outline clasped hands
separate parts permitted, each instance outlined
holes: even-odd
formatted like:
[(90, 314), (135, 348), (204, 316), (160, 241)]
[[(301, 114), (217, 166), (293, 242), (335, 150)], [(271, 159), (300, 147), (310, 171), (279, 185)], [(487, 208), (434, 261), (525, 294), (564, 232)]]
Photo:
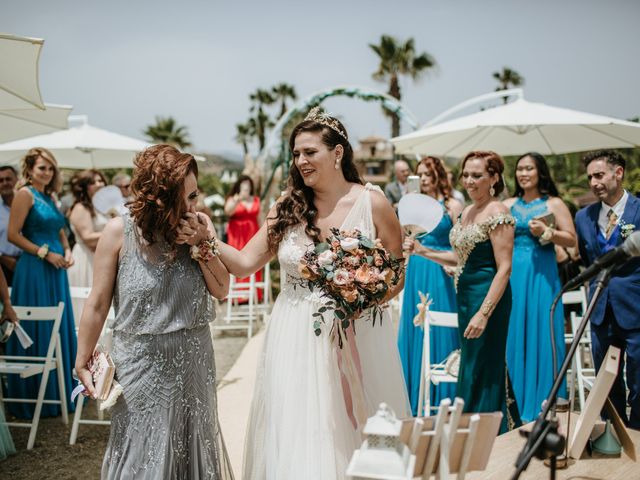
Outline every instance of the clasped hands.
[(177, 230), (176, 243), (181, 244), (186, 244), (191, 246), (196, 245), (205, 240), (212, 237), (215, 237), (215, 233), (211, 230), (205, 214), (201, 212), (196, 212), (192, 207), (186, 213), (181, 220)]
[(67, 249), (66, 248), (64, 256), (54, 252), (50, 251), (47, 254), (44, 259), (57, 269), (67, 269), (74, 265), (74, 260), (71, 253), (71, 250)]

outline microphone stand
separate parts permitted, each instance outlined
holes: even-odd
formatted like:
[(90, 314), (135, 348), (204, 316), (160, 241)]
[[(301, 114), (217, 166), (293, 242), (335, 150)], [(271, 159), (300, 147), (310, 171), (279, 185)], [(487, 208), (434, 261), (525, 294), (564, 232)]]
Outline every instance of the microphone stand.
[[(510, 480), (516, 480), (527, 467), (534, 455), (541, 460), (550, 457), (550, 478), (554, 480), (556, 476), (556, 457), (562, 453), (566, 440), (563, 435), (558, 433), (558, 420), (556, 416), (556, 407), (557, 395), (568, 369), (575, 354), (590, 317), (599, 297), (609, 280), (613, 267), (609, 267), (602, 270), (596, 278), (594, 292), (573, 339), (568, 352), (560, 369), (554, 379), (554, 383), (548, 395), (541, 412), (536, 420), (531, 432), (520, 432), (528, 438), (516, 461), (516, 470)], [(554, 306), (564, 292), (563, 288), (554, 301)], [(551, 411), (551, 419), (546, 418)], [(551, 348), (555, 350), (555, 344)]]

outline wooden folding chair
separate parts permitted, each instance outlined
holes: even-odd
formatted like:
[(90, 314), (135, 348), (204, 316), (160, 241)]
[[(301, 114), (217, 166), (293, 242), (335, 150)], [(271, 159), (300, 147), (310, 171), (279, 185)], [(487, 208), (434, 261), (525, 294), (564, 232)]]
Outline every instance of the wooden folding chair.
[[(68, 424), (68, 418), (61, 345), (59, 330), (65, 306), (61, 301), (58, 306), (50, 307), (35, 307), (13, 306), (19, 321), (44, 321), (53, 322), (50, 339), (47, 351), (46, 357), (32, 356), (14, 356), (4, 355), (0, 356), (0, 374), (16, 374), (23, 378), (27, 378), (37, 374), (42, 374), (37, 399), (8, 398), (0, 399), (5, 402), (20, 403), (35, 403), (35, 409), (32, 422), (6, 422), (9, 426), (30, 428), (27, 449), (31, 450), (34, 444), (43, 404), (60, 404), (62, 413), (62, 420), (64, 424)], [(49, 374), (52, 370), (56, 370), (59, 390), (60, 400), (44, 400)]]
[(419, 389), (419, 394), (417, 416), (427, 415), (431, 415), (430, 390), (431, 383), (437, 385), (440, 383), (457, 383), (457, 377), (450, 375), (445, 369), (443, 364), (432, 365), (430, 359), (430, 330), (432, 326), (454, 328), (458, 328), (458, 317), (457, 313), (433, 311), (428, 311), (426, 315), (426, 322), (424, 326), (423, 351), (422, 362), (423, 367)]

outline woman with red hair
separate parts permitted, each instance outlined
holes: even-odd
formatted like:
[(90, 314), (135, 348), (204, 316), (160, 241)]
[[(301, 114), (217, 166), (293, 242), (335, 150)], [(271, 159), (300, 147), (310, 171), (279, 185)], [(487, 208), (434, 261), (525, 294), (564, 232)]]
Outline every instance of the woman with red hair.
[[(198, 196), (197, 177), (198, 169), (194, 158), (168, 145), (155, 145), (137, 155), (131, 188), (134, 197), (129, 206), (129, 213), (108, 223), (98, 243), (94, 263), (94, 283), (80, 323), (76, 371), (85, 388), (85, 394), (95, 398), (95, 390), (87, 364), (95, 348), (112, 300), (117, 314), (110, 326), (113, 330), (113, 349), (111, 354), (116, 368), (116, 378), (124, 391), (113, 406), (111, 432), (102, 467), (102, 479), (111, 479), (142, 475), (146, 478), (232, 478), (217, 416), (215, 364), (209, 323), (215, 318), (211, 295), (221, 299), (228, 294), (229, 275), (217, 256), (217, 242), (211, 222), (203, 215), (197, 215), (194, 210)], [(197, 235), (184, 227), (187, 219), (200, 225)]]
[[(419, 408), (419, 390), (422, 373), (424, 327), (414, 325), (414, 319), (418, 312), (417, 304), (421, 302), (419, 293), (428, 294), (433, 303), (431, 307), (434, 311), (456, 312), (456, 302), (453, 281), (440, 265), (422, 256), (416, 251), (409, 257), (405, 278), (405, 285), (401, 316), (398, 334), (398, 346), (402, 362), (405, 380), (411, 403), (413, 415), (417, 415)], [(443, 207), (444, 213), (439, 224), (430, 233), (417, 236), (416, 249), (429, 248), (441, 251), (451, 251), (449, 234), (454, 222), (462, 211), (463, 205), (452, 197), (452, 188), (442, 161), (438, 158), (429, 156), (422, 159), (417, 165), (416, 173), (420, 178), (421, 193), (429, 196), (439, 201)], [(431, 327), (429, 352), (431, 364), (442, 362), (451, 352), (460, 347), (455, 329), (443, 327)], [(430, 405), (439, 405), (442, 399), (455, 397), (455, 383), (443, 383), (431, 387)], [(413, 243), (413, 239), (408, 236), (405, 241)]]

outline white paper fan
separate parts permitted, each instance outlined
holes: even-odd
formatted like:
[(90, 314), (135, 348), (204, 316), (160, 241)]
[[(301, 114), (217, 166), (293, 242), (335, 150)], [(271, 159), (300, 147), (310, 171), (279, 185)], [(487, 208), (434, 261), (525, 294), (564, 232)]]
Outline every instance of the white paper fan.
[(400, 222), (404, 229), (406, 234), (414, 236), (425, 233), (431, 232), (440, 222), (444, 214), (444, 210), (441, 203), (430, 196), (418, 193), (410, 193), (403, 196), (398, 204), (398, 214)]
[(118, 186), (111, 185), (102, 188), (97, 191), (93, 197), (92, 202), (96, 210), (106, 216), (115, 216), (112, 214), (122, 215), (125, 210), (125, 201)]

